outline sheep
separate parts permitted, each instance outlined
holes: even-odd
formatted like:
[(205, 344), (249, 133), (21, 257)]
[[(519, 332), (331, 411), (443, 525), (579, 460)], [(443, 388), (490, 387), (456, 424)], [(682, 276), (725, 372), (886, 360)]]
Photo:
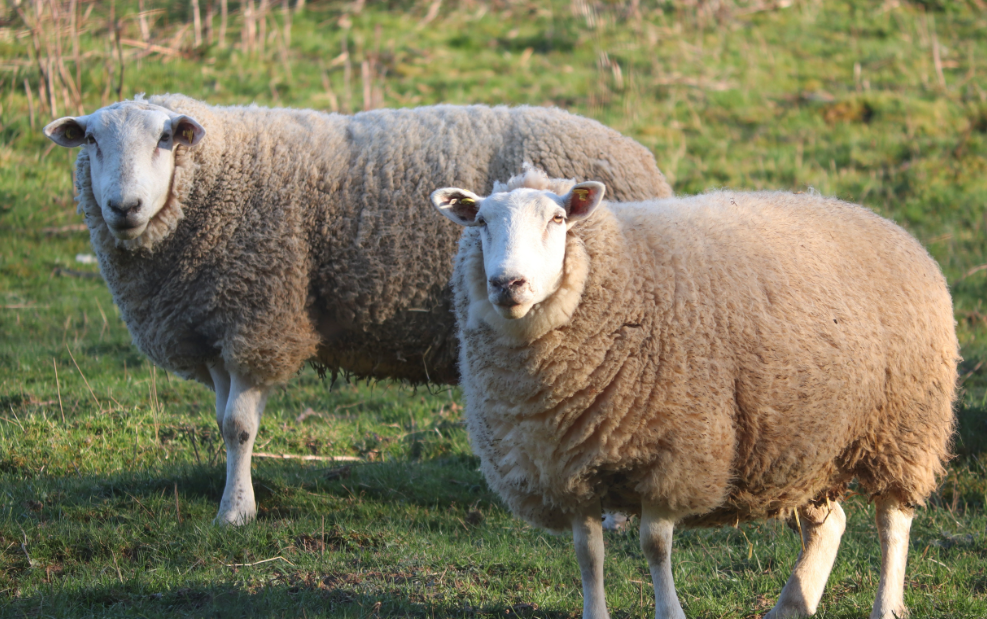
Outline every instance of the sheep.
[(958, 349), (950, 297), (941, 271), (920, 244), (899, 227), (860, 206), (812, 194), (715, 192), (687, 198), (601, 205), (605, 184), (554, 180), (533, 169), (482, 197), (465, 189), (445, 188), (432, 193), (433, 206), (464, 229), (454, 267), (453, 289), (460, 344), (460, 368), (470, 440), (488, 482), (518, 518), (550, 530), (572, 529), (583, 585), (585, 618), (608, 618), (604, 596), (601, 507), (640, 515), (641, 545), (653, 578), (657, 618), (684, 618), (672, 581), (670, 553), (674, 526), (716, 526), (766, 518), (782, 518), (799, 524), (805, 547), (769, 619), (814, 614), (821, 597), (847, 520), (839, 503), (853, 479), (875, 499), (882, 559), (880, 584), (871, 619), (904, 616), (903, 583), (912, 510), (934, 490), (951, 442)]
[(157, 365), (216, 390), (216, 418), (227, 447), (227, 480), (216, 522), (241, 523), (254, 519), (256, 508), (250, 475), (251, 453), (268, 392), (297, 373), (307, 360), (358, 376), (453, 384), (457, 379), (456, 346), (449, 280), (458, 227), (434, 228), (427, 199), (433, 181), (484, 186), (528, 160), (559, 174), (597, 174), (614, 182), (619, 194), (630, 199), (672, 193), (648, 149), (600, 124), (556, 109), (528, 107), (440, 106), (401, 110), (380, 110), (348, 116), (303, 110), (211, 106), (179, 94), (116, 103), (86, 116), (62, 118), (45, 127), (45, 134), (60, 146), (82, 146), (76, 165), (77, 198), (105, 279), (138, 348)]

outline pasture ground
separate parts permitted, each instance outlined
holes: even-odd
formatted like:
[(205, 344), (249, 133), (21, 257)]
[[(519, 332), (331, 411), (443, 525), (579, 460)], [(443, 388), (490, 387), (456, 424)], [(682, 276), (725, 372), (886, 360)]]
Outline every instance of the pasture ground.
[[(485, 486), (465, 436), (459, 392), (386, 383), (329, 386), (308, 368), (270, 399), (256, 450), (273, 454), (358, 457), (357, 462), (256, 459), (254, 472), (261, 517), (249, 527), (221, 530), (210, 524), (224, 485), (224, 457), (209, 390), (153, 369), (133, 346), (95, 266), (76, 261), (91, 250), (71, 200), (71, 153), (53, 147), (39, 134), (54, 104), (59, 115), (139, 92), (179, 91), (217, 103), (257, 103), (355, 111), (366, 107), (468, 102), (554, 104), (598, 119), (650, 146), (679, 194), (719, 187), (817, 190), (867, 205), (905, 226), (931, 250), (951, 283), (964, 356), (956, 453), (944, 482), (913, 526), (906, 595), (914, 617), (987, 617), (987, 308), (987, 48), (987, 12), (981, 0), (649, 2), (482, 0), (358, 2), (314, 1), (292, 15), (289, 44), (280, 2), (264, 18), (264, 46), (244, 33), (246, 3), (232, 2), (225, 48), (217, 44), (218, 9), (211, 43), (194, 50), (186, 2), (147, 2), (152, 53), (144, 52), (137, 2), (20, 5), (27, 23), (6, 3), (0, 16), (0, 617), (576, 617), (582, 605), (578, 573), (570, 538), (551, 536), (514, 521)], [(798, 538), (780, 522), (677, 532), (673, 557), (679, 596), (690, 618), (758, 617), (774, 603), (799, 549)], [(875, 594), (879, 557), (871, 504), (859, 495), (847, 501), (849, 524), (819, 617), (866, 617)], [(653, 617), (649, 575), (633, 528), (607, 536), (607, 592), (614, 618)], [(67, 71), (56, 73), (41, 94), (38, 72), (60, 55)], [(73, 51), (68, 9), (76, 8), (79, 54)], [(37, 5), (40, 64), (31, 30)]]

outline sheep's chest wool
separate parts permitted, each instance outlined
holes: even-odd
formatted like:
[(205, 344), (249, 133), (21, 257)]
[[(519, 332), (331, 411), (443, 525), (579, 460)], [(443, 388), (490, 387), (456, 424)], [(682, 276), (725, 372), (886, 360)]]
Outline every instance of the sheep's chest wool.
[[(808, 502), (839, 498), (855, 476), (869, 493), (896, 493), (908, 504), (921, 504), (935, 485), (953, 426), (952, 403), (957, 355), (950, 299), (938, 267), (907, 233), (863, 208), (830, 199), (777, 193), (739, 194), (725, 193), (602, 208), (569, 231), (563, 288), (576, 289), (575, 298), (554, 327), (526, 331), (494, 316), (484, 304), (482, 251), (477, 230), (470, 227), (462, 237), (454, 277), (455, 305), (462, 346), (460, 361), (471, 439), (489, 483), (521, 518), (550, 529), (568, 529), (575, 508), (598, 498), (607, 507), (636, 512), (644, 499), (686, 516), (685, 524), (713, 525), (787, 514)], [(550, 313), (556, 296), (531, 311)]]

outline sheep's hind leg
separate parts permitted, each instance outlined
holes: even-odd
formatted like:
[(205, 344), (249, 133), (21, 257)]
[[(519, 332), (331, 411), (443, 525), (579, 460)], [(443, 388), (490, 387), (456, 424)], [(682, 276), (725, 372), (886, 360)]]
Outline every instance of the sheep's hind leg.
[(613, 531), (620, 532), (624, 530), (629, 520), (627, 516), (621, 512), (606, 511), (603, 515), (602, 527), (604, 531)]
[(216, 419), (221, 434), (223, 429), (223, 422), (225, 415), (230, 389), (230, 375), (221, 364), (214, 366), (209, 366), (209, 372), (212, 379), (216, 398)]
[(583, 619), (610, 619), (606, 606), (603, 574), (604, 556), (604, 548), (601, 515), (601, 508), (598, 502), (587, 507), (573, 518), (572, 526), (575, 549), (581, 573), (584, 600), (583, 611)]
[(217, 417), (227, 450), (227, 474), (226, 485), (215, 522), (221, 525), (239, 525), (252, 521), (257, 514), (250, 468), (253, 447), (268, 394), (268, 388), (256, 385), (249, 378), (232, 373), (229, 379), (229, 393), (221, 421), (219, 407), (220, 389), (214, 373), (214, 381), (217, 385)]
[(764, 619), (783, 619), (807, 616), (815, 613), (834, 564), (840, 541), (846, 525), (846, 516), (839, 504), (834, 502), (826, 506), (799, 508), (802, 542), (805, 548), (799, 555), (792, 573), (773, 609), (766, 615)]
[(649, 563), (654, 588), (656, 609), (655, 613), (656, 619), (685, 619), (685, 615), (676, 594), (671, 565), (671, 555), (672, 541), (675, 519), (664, 510), (653, 504), (643, 503), (642, 510), (640, 532), (640, 541), (642, 550)]
[(870, 619), (902, 619), (907, 616), (908, 612), (903, 600), (905, 569), (906, 571), (910, 527), (913, 517), (913, 510), (895, 498), (888, 496), (875, 499), (877, 526), (881, 548), (881, 574), (876, 599)]

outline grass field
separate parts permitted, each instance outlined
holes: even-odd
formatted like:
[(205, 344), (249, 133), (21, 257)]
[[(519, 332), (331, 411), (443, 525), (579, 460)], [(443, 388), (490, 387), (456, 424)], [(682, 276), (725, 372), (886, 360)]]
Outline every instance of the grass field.
[[(579, 616), (582, 592), (570, 538), (551, 536), (513, 520), (484, 484), (466, 439), (459, 393), (389, 384), (327, 385), (309, 368), (271, 397), (256, 450), (272, 454), (359, 457), (354, 463), (256, 458), (253, 474), (261, 512), (257, 523), (232, 530), (211, 526), (226, 473), (209, 390), (152, 368), (133, 346), (95, 266), (76, 259), (92, 252), (71, 198), (71, 153), (51, 147), (39, 129), (54, 116), (89, 111), (121, 95), (178, 91), (214, 102), (304, 106), (349, 112), (371, 107), (473, 102), (551, 104), (599, 119), (649, 146), (679, 194), (717, 187), (816, 190), (864, 204), (908, 228), (941, 264), (953, 290), (963, 357), (959, 432), (949, 474), (913, 527), (906, 597), (915, 617), (986, 617), (987, 606), (987, 307), (987, 7), (982, 0), (864, 1), (549, 2), (452, 0), (444, 2), (310, 2), (299, 12), (276, 3), (256, 22), (261, 5), (231, 2), (224, 46), (219, 42), (220, 10), (200, 0), (201, 16), (214, 15), (197, 48), (188, 2), (145, 2), (147, 49), (137, 2), (5, 3), (0, 16), (0, 617), (370, 617)], [(673, 559), (678, 593), (689, 618), (758, 617), (774, 604), (800, 547), (797, 537), (779, 522), (678, 532)], [(859, 495), (846, 503), (849, 525), (819, 617), (865, 617), (874, 598), (879, 560), (872, 506)], [(614, 618), (654, 616), (648, 571), (632, 529), (607, 535), (607, 591)]]

